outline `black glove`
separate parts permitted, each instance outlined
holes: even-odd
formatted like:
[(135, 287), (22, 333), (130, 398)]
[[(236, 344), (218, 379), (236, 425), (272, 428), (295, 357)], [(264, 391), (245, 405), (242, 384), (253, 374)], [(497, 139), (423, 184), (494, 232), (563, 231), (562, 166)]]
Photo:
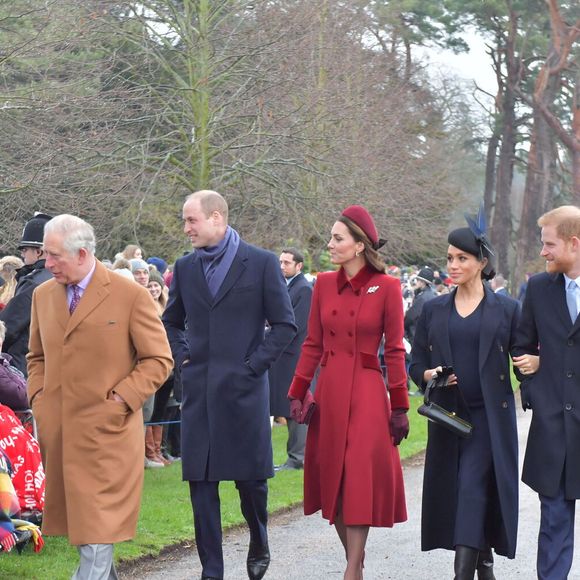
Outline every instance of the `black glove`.
[(409, 431), (409, 422), (406, 409), (393, 409), (392, 412), (390, 422), (391, 435), (393, 443), (396, 447), (400, 444), (403, 438), (407, 438)]

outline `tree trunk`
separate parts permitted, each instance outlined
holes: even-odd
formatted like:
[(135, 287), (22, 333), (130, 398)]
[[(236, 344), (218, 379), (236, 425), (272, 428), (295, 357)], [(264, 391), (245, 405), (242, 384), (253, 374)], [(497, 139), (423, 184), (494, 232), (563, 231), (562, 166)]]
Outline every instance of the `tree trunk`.
[[(529, 153), (528, 158), (526, 180), (521, 217), (518, 231), (516, 249), (516, 265), (514, 277), (514, 287), (524, 280), (525, 273), (530, 270), (530, 264), (538, 258), (538, 251), (539, 245), (537, 220), (542, 214), (553, 206), (557, 154), (554, 135), (539, 111), (534, 111)], [(553, 99), (553, 93), (545, 99)]]
[(496, 175), (496, 168), (497, 154), (500, 138), (495, 127), (488, 144), (486, 156), (485, 184), (484, 189), (484, 205), (487, 223), (490, 224), (494, 200), (494, 196)]
[(505, 277), (509, 277), (510, 270), (508, 256), (512, 226), (511, 205), (511, 193), (516, 140), (515, 119), (515, 111), (516, 97), (514, 88), (517, 83), (519, 69), (515, 53), (515, 40), (517, 32), (517, 16), (510, 10), (510, 27), (505, 46), (505, 62), (507, 75), (501, 107), (502, 123), (501, 145), (499, 155), (497, 174), (496, 197), (493, 215), (492, 239), (496, 252), (496, 263), (497, 273), (501, 272)]

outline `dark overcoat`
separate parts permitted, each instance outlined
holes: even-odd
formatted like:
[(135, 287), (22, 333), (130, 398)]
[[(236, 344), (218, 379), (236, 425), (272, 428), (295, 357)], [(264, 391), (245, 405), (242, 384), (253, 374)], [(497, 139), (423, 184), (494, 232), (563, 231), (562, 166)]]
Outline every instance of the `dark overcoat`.
[(0, 320), (5, 322), (7, 328), (5, 340), (3, 346), (3, 351), (12, 357), (11, 364), (17, 368), (26, 376), (27, 372), (26, 355), (28, 353), (29, 331), (31, 316), (32, 295), (37, 286), (52, 278), (51, 272), (44, 267), (46, 260), (39, 260), (32, 266), (26, 266), (19, 270), (19, 274), (27, 269), (29, 272), (19, 277), (14, 297), (8, 303), (4, 309), (0, 311)]
[(298, 273), (287, 286), (294, 313), (297, 333), (291, 343), (285, 348), (280, 357), (272, 366), (269, 371), (270, 397), (270, 415), (277, 417), (290, 417), (290, 409), (288, 392), (300, 354), (301, 348), (307, 333), (307, 328), (312, 296), (312, 286), (302, 273)]
[[(267, 371), (296, 333), (291, 303), (277, 256), (241, 241), (235, 258), (215, 298), (209, 292), (200, 257), (193, 252), (176, 261), (167, 305), (163, 317), (176, 364), (181, 366), (181, 377), (183, 390), (181, 439), (183, 479), (188, 481), (257, 480), (273, 477), (268, 377)], [(266, 321), (271, 328), (266, 338), (265, 333)]]
[[(511, 382), (509, 353), (513, 349), (519, 314), (519, 303), (511, 298), (495, 294), (489, 288), (485, 289), (479, 351), (479, 375), (489, 427), (495, 479), (497, 488), (491, 499), (489, 530), (489, 541), (497, 553), (511, 558), (515, 556), (518, 516), (518, 449), (515, 404)], [(428, 426), (428, 440), (423, 487), (422, 528), (422, 550), (439, 548), (453, 549), (454, 527), (457, 507), (459, 439), (444, 428), (430, 422)], [(425, 386), (423, 379), (424, 371), (439, 366), (453, 366), (449, 335), (449, 320), (455, 296), (455, 292), (435, 298), (425, 304), (418, 323), (412, 350), (411, 377), (423, 390)], [(433, 401), (463, 416), (457, 389), (440, 389), (434, 392)]]
[(516, 340), (516, 353), (539, 354), (538, 346), (541, 345), (541, 358), (538, 372), (522, 384), (522, 393), (531, 401), (533, 413), (524, 461), (522, 480), (535, 491), (540, 494), (553, 497), (558, 490), (565, 465), (565, 491), (567, 499), (580, 499), (580, 316), (573, 325), (567, 308), (563, 275), (542, 273), (529, 278)]

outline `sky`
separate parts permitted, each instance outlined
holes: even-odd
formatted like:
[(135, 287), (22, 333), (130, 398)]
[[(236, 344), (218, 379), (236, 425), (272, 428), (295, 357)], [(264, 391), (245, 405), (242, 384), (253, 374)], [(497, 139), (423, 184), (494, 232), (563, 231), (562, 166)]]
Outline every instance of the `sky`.
[(467, 87), (474, 88), (473, 81), (486, 92), (495, 95), (497, 88), (497, 84), (490, 57), (486, 52), (485, 42), (482, 37), (471, 31), (467, 31), (464, 35), (464, 39), (468, 44), (471, 50), (467, 53), (455, 54), (452, 51), (432, 48), (424, 48), (419, 51), (422, 59), (430, 63), (429, 69), (432, 77), (436, 78), (438, 74), (450, 73), (457, 77), (467, 81)]

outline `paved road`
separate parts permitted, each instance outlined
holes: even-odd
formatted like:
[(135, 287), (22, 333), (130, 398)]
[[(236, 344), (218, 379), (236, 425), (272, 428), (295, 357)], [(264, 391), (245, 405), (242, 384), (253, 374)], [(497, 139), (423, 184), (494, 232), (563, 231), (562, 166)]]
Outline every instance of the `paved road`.
[[(390, 529), (371, 529), (367, 546), (365, 580), (426, 580), (452, 578), (453, 552), (443, 550), (421, 553), (420, 548), (420, 501), (423, 471), (422, 459), (408, 461), (405, 467), (405, 476), (409, 521)], [(318, 515), (303, 517), (301, 509), (294, 509), (273, 519), (269, 530), (272, 561), (266, 580), (311, 580), (319, 579), (342, 580), (344, 555), (333, 528)], [(520, 514), (517, 558), (513, 560), (496, 557), (496, 577), (500, 580), (534, 580), (535, 576), (536, 545), (539, 517), (539, 503), (536, 494), (520, 483)], [(199, 580), (202, 571), (193, 548), (158, 558), (120, 577), (153, 580), (171, 578), (177, 580)], [(224, 541), (225, 575), (226, 580), (246, 580), (245, 561), (248, 537), (245, 529), (228, 533)], [(520, 437), (520, 462), (522, 458), (531, 415), (520, 411), (518, 418)], [(576, 529), (576, 561), (568, 580), (580, 580), (580, 534)]]

